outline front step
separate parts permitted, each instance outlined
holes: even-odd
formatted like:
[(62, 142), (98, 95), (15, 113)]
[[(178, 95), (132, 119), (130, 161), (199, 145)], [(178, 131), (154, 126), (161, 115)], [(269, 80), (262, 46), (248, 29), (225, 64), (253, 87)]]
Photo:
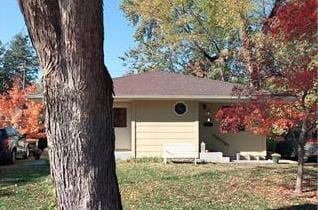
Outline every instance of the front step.
[(130, 151), (115, 151), (115, 159), (118, 160), (127, 160), (133, 158), (133, 153)]
[(223, 163), (229, 163), (230, 161), (230, 157), (223, 157)]
[(213, 162), (226, 163), (230, 162), (230, 158), (228, 157), (223, 157), (223, 153), (221, 152), (201, 152), (200, 155), (200, 159), (205, 161), (206, 162)]

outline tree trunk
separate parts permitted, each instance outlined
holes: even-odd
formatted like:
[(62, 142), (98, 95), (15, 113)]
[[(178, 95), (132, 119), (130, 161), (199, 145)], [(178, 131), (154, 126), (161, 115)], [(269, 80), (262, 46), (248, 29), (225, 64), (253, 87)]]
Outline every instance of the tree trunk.
[(103, 42), (103, 19), (102, 0), (89, 1), (73, 0), (18, 0), (25, 19), (31, 39), (37, 51), (43, 73), (45, 110), (46, 116), (46, 130), (48, 139), (51, 170), (56, 189), (58, 208), (67, 210), (80, 209), (122, 209), (115, 170), (113, 121), (112, 108), (113, 104), (112, 91), (112, 81), (104, 65)]
[(245, 64), (248, 72), (250, 76), (250, 80), (249, 85), (257, 90), (260, 89), (260, 75), (256, 59), (255, 58), (255, 52), (252, 51), (255, 47), (253, 42), (249, 34), (248, 29), (248, 24), (246, 18), (244, 24), (244, 25), (240, 30), (240, 37), (242, 44), (242, 48), (247, 52), (244, 56)]
[(302, 193), (303, 187), (303, 180), (304, 164), (304, 160), (305, 150), (304, 145), (305, 147), (305, 138), (307, 127), (307, 116), (304, 121), (302, 126), (300, 135), (297, 143), (298, 147), (298, 165), (296, 181), (295, 189), (295, 193), (300, 194)]
[(303, 179), (304, 161), (304, 145), (300, 143), (298, 145), (298, 164), (297, 173), (295, 189), (295, 193), (300, 194), (302, 193), (303, 187)]

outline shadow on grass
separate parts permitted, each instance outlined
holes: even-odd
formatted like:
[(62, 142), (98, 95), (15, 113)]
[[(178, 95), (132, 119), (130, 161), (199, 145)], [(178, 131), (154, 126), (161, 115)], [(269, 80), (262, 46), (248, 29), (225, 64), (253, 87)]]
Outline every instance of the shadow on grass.
[(298, 205), (296, 205), (280, 208), (274, 210), (317, 210), (317, 205), (313, 204), (302, 204)]
[(31, 182), (35, 182), (36, 180), (46, 176), (49, 175), (49, 166), (44, 162), (39, 162), (42, 160), (25, 160), (23, 161), (19, 161), (14, 165), (4, 165), (0, 166), (0, 196), (6, 194), (7, 194), (4, 189), (9, 188), (11, 188), (27, 184)]
[(0, 197), (5, 197), (6, 196), (7, 197), (12, 196), (16, 193), (14, 191), (7, 189), (0, 189)]

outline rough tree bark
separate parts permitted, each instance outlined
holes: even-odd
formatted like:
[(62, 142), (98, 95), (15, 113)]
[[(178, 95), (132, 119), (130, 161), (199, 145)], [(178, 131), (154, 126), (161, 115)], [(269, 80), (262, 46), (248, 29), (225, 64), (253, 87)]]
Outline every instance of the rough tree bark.
[(114, 147), (114, 137), (112, 109), (113, 100), (112, 95), (112, 80), (104, 66), (103, 41), (103, 17), (102, 0), (87, 1), (77, 0), (18, 0), (22, 12), (32, 41), (38, 54), (43, 73), (45, 110), (46, 116), (46, 128), (49, 145), (49, 150), (51, 169), (56, 188), (58, 208), (67, 210), (80, 209), (121, 209), (120, 195), (115, 170)]

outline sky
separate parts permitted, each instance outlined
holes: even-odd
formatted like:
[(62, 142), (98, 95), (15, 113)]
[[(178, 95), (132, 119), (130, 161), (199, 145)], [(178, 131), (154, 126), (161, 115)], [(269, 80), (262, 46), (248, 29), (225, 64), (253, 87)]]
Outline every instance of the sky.
[[(132, 26), (127, 22), (122, 12), (119, 7), (121, 0), (104, 0), (104, 20), (105, 34), (104, 40), (105, 62), (112, 77), (117, 77), (122, 75), (128, 70), (123, 66), (122, 62), (118, 57), (123, 55), (126, 51), (135, 46), (133, 39), (133, 35), (134, 31)], [(21, 32), (27, 33), (23, 17), (20, 11), (16, 0), (0, 0), (0, 40), (4, 43), (8, 43), (11, 39), (16, 33)]]

